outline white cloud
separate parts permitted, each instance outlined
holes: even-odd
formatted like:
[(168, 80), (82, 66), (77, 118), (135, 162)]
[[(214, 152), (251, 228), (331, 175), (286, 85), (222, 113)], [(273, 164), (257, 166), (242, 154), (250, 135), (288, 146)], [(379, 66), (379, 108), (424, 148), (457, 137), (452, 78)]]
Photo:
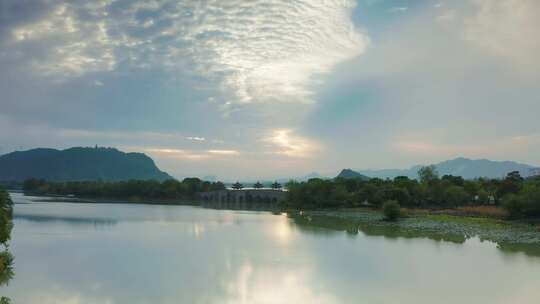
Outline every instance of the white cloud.
[[(58, 5), (42, 20), (20, 26), (12, 30), (13, 42), (12, 47), (35, 44), (39, 49), (40, 55), (32, 54), (33, 58), (27, 58), (34, 71), (45, 76), (54, 76), (56, 80), (61, 81), (71, 77), (76, 77), (90, 72), (111, 71), (116, 67), (116, 57), (114, 53), (114, 46), (118, 43), (111, 40), (107, 32), (107, 21), (103, 19), (91, 22), (79, 19), (76, 14), (77, 6), (63, 3)], [(95, 6), (87, 8), (90, 13), (105, 16), (105, 6)]]
[[(457, 156), (513, 160), (534, 164), (539, 164), (538, 153), (540, 146), (534, 136), (522, 136), (539, 133), (538, 118), (540, 107), (538, 100), (539, 58), (534, 56), (534, 41), (540, 40), (538, 30), (530, 16), (539, 13), (540, 2), (525, 0), (503, 11), (504, 3), (509, 6), (510, 0), (484, 1), (461, 0), (444, 2), (443, 6), (434, 9), (431, 5), (416, 9), (414, 18), (404, 18), (378, 39), (378, 44), (352, 64), (341, 67), (330, 95), (320, 102), (321, 108), (310, 120), (310, 133), (329, 147), (335, 147), (332, 152), (332, 161), (342, 166), (361, 168), (372, 167), (406, 167), (415, 164), (442, 160)], [(506, 36), (496, 23), (498, 19), (509, 28)], [(473, 29), (477, 40), (465, 39)], [(353, 97), (340, 101), (333, 94)], [(444, 23), (436, 17), (442, 15), (448, 16)], [(512, 24), (507, 19), (520, 20)], [(491, 47), (489, 43), (493, 43), (498, 47)], [(337, 114), (330, 112), (340, 110)]]
[(500, 0), (496, 1), (488, 0), (470, 0), (473, 4), (475, 11), (473, 15), (465, 18), (465, 26), (464, 31), (465, 39), (485, 49), (485, 50), (506, 58), (510, 60), (521, 67), (536, 69), (540, 68), (540, 60), (538, 56), (540, 53), (540, 36), (537, 31), (540, 27), (540, 20), (538, 16), (540, 13), (540, 1), (534, 0)]
[[(361, 54), (368, 43), (367, 38), (356, 31), (350, 17), (355, 1), (255, 1), (251, 2), (239, 1), (226, 1), (203, 5), (190, 16), (187, 38), (197, 53), (192, 55), (199, 73), (208, 77), (218, 76), (224, 90), (232, 90), (233, 101), (250, 102), (275, 100), (282, 101), (309, 101), (313, 93), (311, 87), (315, 83), (314, 77), (328, 72), (335, 64)], [(202, 15), (205, 21), (201, 23)]]
[(14, 40), (11, 46), (14, 52), (25, 44), (38, 43), (44, 50), (42, 55), (28, 54), (33, 70), (42, 75), (52, 76), (61, 81), (93, 72), (114, 71), (121, 63), (140, 68), (162, 68), (175, 72), (184, 71), (188, 65), (192, 72), (216, 84), (220, 89), (223, 102), (242, 103), (276, 101), (311, 102), (317, 77), (326, 74), (337, 64), (361, 54), (369, 44), (367, 36), (359, 32), (354, 26), (350, 17), (357, 1), (349, 0), (308, 0), (291, 2), (287, 0), (232, 1), (190, 1), (174, 2), (170, 1), (132, 2), (125, 7), (114, 10), (112, 1), (102, 1), (89, 4), (60, 3), (41, 20), (13, 28), (12, 32)]

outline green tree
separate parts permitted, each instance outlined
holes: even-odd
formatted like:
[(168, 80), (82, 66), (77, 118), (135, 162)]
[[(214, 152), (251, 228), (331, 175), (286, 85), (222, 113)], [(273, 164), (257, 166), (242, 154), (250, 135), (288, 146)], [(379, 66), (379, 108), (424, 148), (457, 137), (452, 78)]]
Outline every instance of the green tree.
[(5, 297), (0, 297), (0, 304), (10, 304), (11, 302), (9, 298)]
[(181, 182), (186, 185), (187, 195), (192, 196), (196, 194), (197, 192), (201, 192), (203, 191), (202, 186), (202, 181), (198, 178), (186, 178)]
[(6, 285), (13, 277), (14, 276), (14, 272), (13, 265), (14, 259), (12, 255), (8, 250), (6, 247), (4, 250), (0, 252), (0, 286)]
[(502, 201), (502, 205), (508, 212), (511, 218), (519, 218), (524, 216), (525, 214), (525, 206), (526, 204), (522, 197), (518, 195), (514, 194), (509, 194), (504, 197)]
[(400, 206), (398, 202), (393, 200), (389, 200), (389, 201), (384, 202), (382, 208), (385, 219), (389, 221), (395, 221), (400, 217), (401, 213)]
[(71, 182), (52, 182), (29, 180), (25, 182), (25, 190), (35, 194), (46, 195), (74, 195), (80, 197), (94, 197), (111, 198), (134, 199), (146, 198), (167, 199), (187, 199), (191, 200), (197, 198), (198, 193), (225, 189), (225, 185), (220, 182), (215, 182), (203, 181), (197, 178), (187, 178), (180, 182), (172, 179), (166, 180), (161, 183), (155, 180), (135, 180), (112, 182), (97, 181)]
[(513, 171), (509, 173), (508, 173), (504, 180), (502, 180), (498, 187), (497, 192), (497, 196), (499, 197), (503, 197), (508, 194), (517, 194), (521, 189), (523, 185), (523, 179), (518, 171)]
[[(7, 284), (10, 279), (14, 276), (13, 265), (13, 257), (8, 250), (8, 243), (10, 239), (12, 227), (13, 203), (7, 191), (0, 187), (0, 243), (3, 249), (0, 253), (0, 286)], [(7, 298), (1, 296), (0, 303), (8, 303), (11, 301)]]
[(0, 187), (0, 244), (6, 246), (9, 240), (10, 240), (11, 232), (13, 226), (12, 221), (13, 207), (13, 203), (7, 191)]
[(429, 165), (431, 166), (425, 166), (419, 169), (418, 174), (421, 183), (425, 185), (431, 186), (435, 184), (435, 183), (439, 181), (439, 177), (435, 166), (433, 165)]
[(286, 207), (297, 209), (312, 209), (333, 208), (337, 208), (345, 206), (351, 202), (351, 197), (344, 186), (336, 183), (334, 181), (315, 178), (303, 183), (292, 181), (287, 184), (287, 202)]
[(464, 187), (456, 186), (453, 185), (445, 189), (444, 196), (445, 206), (448, 207), (456, 207), (464, 205), (469, 202), (470, 197), (467, 193), (463, 188)]
[(446, 181), (447, 181), (453, 185), (458, 186), (464, 186), (465, 181), (462, 176), (445, 175), (443, 176), (442, 176), (441, 180)]
[(40, 187), (44, 185), (46, 183), (45, 180), (41, 179), (30, 178), (32, 179), (25, 180), (23, 184), (23, 190), (26, 192), (34, 192), (38, 191)]
[(477, 202), (481, 204), (485, 204), (489, 203), (489, 193), (483, 189), (480, 189), (477, 194)]
[(525, 205), (524, 212), (526, 216), (531, 217), (540, 217), (540, 183), (529, 182), (525, 185), (519, 194)]
[(462, 185), (465, 191), (472, 197), (473, 197), (479, 194), (479, 191), (482, 190), (480, 182), (475, 180), (466, 180)]
[(511, 217), (517, 218), (522, 217), (540, 217), (540, 180), (532, 179), (524, 182), (521, 188), (518, 193), (510, 193), (504, 196), (502, 200), (503, 204), (503, 207), (507, 209)]
[(253, 188), (258, 189), (259, 189), (263, 188), (263, 184), (261, 184), (258, 180), (253, 186)]

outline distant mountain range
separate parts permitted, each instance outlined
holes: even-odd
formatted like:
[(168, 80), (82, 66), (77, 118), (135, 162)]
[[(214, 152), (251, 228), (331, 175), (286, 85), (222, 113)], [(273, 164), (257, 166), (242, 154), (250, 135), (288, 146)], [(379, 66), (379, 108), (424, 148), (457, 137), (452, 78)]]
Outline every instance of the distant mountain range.
[(41, 148), (14, 152), (0, 156), (0, 181), (23, 181), (29, 178), (39, 178), (54, 181), (84, 181), (93, 180), (116, 181), (133, 179), (162, 181), (173, 177), (158, 169), (151, 157), (141, 153), (125, 153), (113, 148), (103, 148), (99, 147), (93, 148), (77, 147), (63, 150)]
[[(523, 177), (531, 175), (532, 170), (537, 168), (530, 165), (509, 161), (493, 161), (485, 159), (469, 159), (461, 157), (454, 159), (434, 164), (440, 176), (447, 174), (463, 177), (467, 179), (471, 179), (480, 177), (497, 178), (503, 178), (509, 172), (518, 170)], [(410, 178), (418, 178), (417, 172), (423, 165), (419, 165), (406, 169), (393, 169), (371, 170), (357, 170), (352, 172), (370, 177), (387, 178), (393, 178), (397, 176), (407, 176)]]

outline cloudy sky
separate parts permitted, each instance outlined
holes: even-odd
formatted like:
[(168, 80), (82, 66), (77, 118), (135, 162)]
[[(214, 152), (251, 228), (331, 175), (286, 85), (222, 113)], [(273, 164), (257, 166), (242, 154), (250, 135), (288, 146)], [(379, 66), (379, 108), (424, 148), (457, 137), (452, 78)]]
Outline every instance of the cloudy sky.
[(459, 156), (520, 161), (540, 166), (540, 0), (273, 0), (127, 1), (121, 0), (79, 1), (2, 0), (0, 6), (0, 154), (38, 147), (113, 146), (125, 151), (142, 151), (152, 156), (160, 167), (177, 177), (215, 175), (223, 179), (297, 177), (314, 171), (333, 175), (342, 168), (399, 168), (439, 161)]

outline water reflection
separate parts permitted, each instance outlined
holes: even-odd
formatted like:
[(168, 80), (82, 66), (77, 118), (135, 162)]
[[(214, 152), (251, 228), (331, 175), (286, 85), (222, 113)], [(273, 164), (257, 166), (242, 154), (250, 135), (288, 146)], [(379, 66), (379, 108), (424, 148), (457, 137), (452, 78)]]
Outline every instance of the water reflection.
[(461, 244), (465, 242), (467, 236), (460, 234), (456, 234), (422, 230), (404, 229), (397, 226), (372, 225), (359, 223), (359, 222), (342, 218), (323, 216), (312, 216), (292, 215), (290, 216), (299, 227), (305, 231), (311, 233), (322, 233), (326, 234), (330, 231), (343, 231), (350, 235), (357, 235), (360, 231), (363, 235), (383, 237), (390, 239), (403, 238), (425, 238), (439, 242), (443, 241)]
[[(289, 216), (300, 229), (307, 233), (324, 234), (322, 235), (332, 234), (332, 231), (342, 231), (352, 236), (357, 235), (359, 232), (366, 236), (383, 237), (389, 239), (394, 239), (401, 238), (408, 239), (423, 238), (438, 242), (444, 241), (462, 245), (468, 239), (475, 236), (462, 233), (455, 233), (444, 231), (438, 231), (423, 229), (417, 229), (405, 228), (395, 225), (373, 225), (339, 217), (311, 215), (307, 216), (299, 214), (290, 214)], [(536, 257), (540, 257), (540, 245), (536, 243), (530, 243), (508, 242), (499, 241), (494, 242), (501, 251), (507, 254), (523, 253), (529, 256)], [(480, 238), (481, 241), (492, 241), (488, 239)]]
[(64, 204), (49, 202), (16, 205), (12, 249), (17, 258), (17, 276), (4, 291), (16, 303), (75, 303), (79, 304), (98, 303), (172, 303), (209, 304), (238, 303), (261, 304), (311, 303), (323, 304), (372, 303), (413, 303), (417, 304), (494, 303), (535, 303), (540, 296), (540, 290), (531, 287), (539, 285), (540, 259), (514, 254), (506, 255), (493, 244), (476, 239), (415, 235), (398, 230), (365, 227), (345, 221), (335, 220), (292, 218), (282, 214), (210, 209), (179, 206)]
[(508, 254), (524, 253), (529, 256), (531, 256), (540, 257), (540, 247), (538, 244), (508, 243), (500, 242), (499, 241), (497, 249), (498, 247), (503, 253)]
[(30, 215), (27, 214), (23, 215), (16, 215), (13, 220), (20, 221), (28, 221), (38, 223), (61, 223), (73, 226), (90, 226), (98, 228), (102, 228), (112, 226), (117, 224), (117, 220), (110, 219), (96, 218), (68, 217), (64, 217), (49, 215)]
[(247, 304), (278, 303), (299, 303), (322, 304), (328, 304), (341, 303), (332, 293), (325, 292), (323, 288), (317, 289), (311, 288), (306, 283), (310, 281), (313, 273), (307, 269), (299, 270), (285, 269), (281, 269), (269, 266), (265, 267), (257, 267), (251, 263), (247, 262), (239, 267), (236, 277), (226, 283), (226, 289), (227, 293), (223, 300), (216, 300), (214, 303)]

